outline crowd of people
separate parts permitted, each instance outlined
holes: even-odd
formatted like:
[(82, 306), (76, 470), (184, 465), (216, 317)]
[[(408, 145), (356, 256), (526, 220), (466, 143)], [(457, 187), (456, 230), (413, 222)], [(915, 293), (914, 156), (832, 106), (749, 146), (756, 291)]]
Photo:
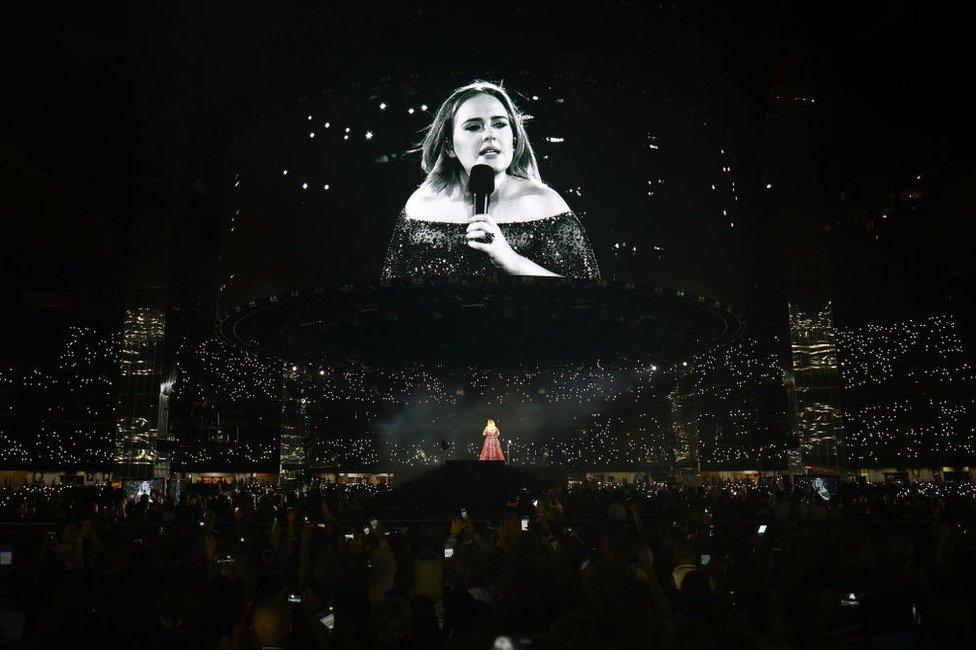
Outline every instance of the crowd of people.
[(971, 484), (868, 485), (844, 482), (831, 493), (783, 483), (727, 483), (695, 487), (674, 483), (607, 484), (583, 482), (518, 493), (497, 513), (458, 512), (451, 520), (433, 518), (421, 499), (399, 487), (310, 483), (286, 485), (183, 486), (179, 494), (150, 491), (133, 497), (118, 487), (3, 487), (0, 497), (0, 647), (47, 648), (68, 643), (100, 648), (612, 648), (969, 648), (976, 644), (976, 611), (973, 521), (976, 501)]

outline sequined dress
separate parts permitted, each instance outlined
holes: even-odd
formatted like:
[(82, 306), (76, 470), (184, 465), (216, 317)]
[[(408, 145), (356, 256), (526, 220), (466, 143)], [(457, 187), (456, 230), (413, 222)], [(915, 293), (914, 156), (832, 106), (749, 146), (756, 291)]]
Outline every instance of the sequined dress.
[(479, 459), (481, 461), (504, 461), (505, 459), (499, 440), (499, 431), (497, 428), (493, 429), (486, 428), (483, 433), (485, 438), (482, 450)]
[[(466, 241), (466, 223), (445, 222), (409, 219), (403, 210), (397, 220), (381, 274), (383, 280), (416, 277), (436, 277), (462, 281), (497, 278), (505, 273), (493, 265), (486, 254), (468, 247)], [(559, 276), (582, 279), (599, 279), (599, 271), (596, 259), (582, 225), (572, 211), (538, 219), (498, 224), (499, 228), (514, 251)]]

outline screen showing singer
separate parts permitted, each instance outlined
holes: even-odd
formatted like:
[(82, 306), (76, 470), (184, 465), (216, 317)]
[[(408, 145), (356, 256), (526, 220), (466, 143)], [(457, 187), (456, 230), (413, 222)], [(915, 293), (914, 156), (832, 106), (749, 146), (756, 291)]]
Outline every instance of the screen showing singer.
[(520, 112), (502, 86), (480, 81), (456, 89), (438, 109), (423, 141), (421, 166), (427, 177), (408, 199), (395, 225), (381, 274), (382, 280), (411, 277), (437, 277), (460, 280), (484, 279), (506, 275), (564, 277), (599, 280), (599, 267), (581, 222), (559, 194), (543, 182), (524, 124), (528, 117)]

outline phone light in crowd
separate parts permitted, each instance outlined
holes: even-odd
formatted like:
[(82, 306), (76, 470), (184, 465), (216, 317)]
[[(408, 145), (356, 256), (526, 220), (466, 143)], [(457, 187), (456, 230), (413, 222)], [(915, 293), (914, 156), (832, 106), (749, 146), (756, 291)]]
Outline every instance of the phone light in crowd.
[(524, 531), (528, 531), (529, 519), (525, 517), (524, 516), (521, 520), (521, 530)]
[(534, 507), (537, 507), (539, 502), (538, 499), (534, 499), (532, 503)]
[(283, 169), (282, 174), (283, 176), (287, 176), (288, 172), (288, 170), (287, 169)]
[(387, 108), (387, 104), (385, 102), (381, 102), (379, 105), (379, 109), (381, 110), (385, 110)]
[(365, 134), (365, 138), (366, 140), (370, 140), (373, 138), (373, 134), (371, 131), (367, 131)]
[(309, 134), (309, 138), (312, 139), (314, 139), (316, 134), (314, 133), (316, 132), (310, 132)]
[(303, 190), (307, 190), (308, 188), (308, 184), (307, 182), (303, 182), (301, 186), (301, 187)]
[(446, 558), (450, 558), (453, 556), (454, 550), (453, 548), (445, 547), (444, 552), (444, 557)]
[(767, 526), (766, 524), (760, 524), (758, 528), (757, 533), (760, 535), (766, 534)]
[(334, 627), (334, 619), (335, 617), (334, 612), (330, 611), (320, 617), (320, 621), (327, 629), (332, 630)]

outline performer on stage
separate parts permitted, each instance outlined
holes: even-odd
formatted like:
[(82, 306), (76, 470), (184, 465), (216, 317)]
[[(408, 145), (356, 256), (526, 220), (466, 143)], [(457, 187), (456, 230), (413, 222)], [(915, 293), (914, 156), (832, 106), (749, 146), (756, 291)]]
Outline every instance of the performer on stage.
[(504, 462), (505, 458), (499, 440), (499, 431), (493, 420), (489, 419), (483, 433), (485, 438), (483, 448), (479, 460), (484, 461), (500, 461)]

